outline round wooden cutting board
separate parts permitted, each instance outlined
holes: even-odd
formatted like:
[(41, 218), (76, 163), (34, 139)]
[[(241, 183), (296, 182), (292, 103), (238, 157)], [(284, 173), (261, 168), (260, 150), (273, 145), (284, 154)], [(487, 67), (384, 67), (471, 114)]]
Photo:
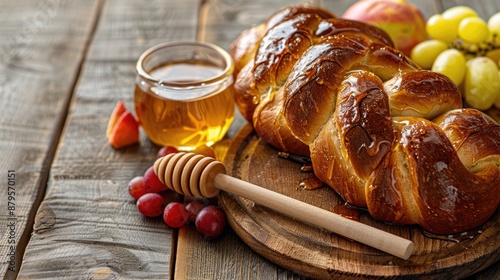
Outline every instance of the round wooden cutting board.
[[(360, 211), (358, 221), (414, 241), (414, 250), (412, 256), (407, 260), (400, 259), (330, 232), (292, 219), (246, 199), (222, 192), (219, 197), (220, 204), (226, 212), (230, 225), (245, 243), (260, 255), (281, 266), (309, 277), (320, 279), (379, 279), (383, 278), (426, 279), (460, 279), (471, 275), (500, 260), (500, 215), (499, 211), (481, 228), (476, 230), (460, 242), (428, 236), (420, 227), (391, 225), (377, 222), (364, 211)], [(224, 161), (228, 175), (238, 178), (319, 207), (330, 210), (344, 203), (336, 193), (328, 187), (310, 190), (299, 187), (299, 183), (313, 174), (300, 171), (301, 165), (278, 156), (278, 151), (265, 143), (258, 138), (251, 127), (247, 125), (241, 129), (231, 144)]]

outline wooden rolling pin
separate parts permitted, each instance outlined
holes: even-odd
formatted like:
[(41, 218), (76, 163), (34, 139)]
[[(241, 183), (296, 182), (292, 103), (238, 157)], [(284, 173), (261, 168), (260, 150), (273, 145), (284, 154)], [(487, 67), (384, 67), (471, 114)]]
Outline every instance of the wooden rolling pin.
[(192, 153), (178, 152), (158, 159), (154, 165), (154, 170), (160, 180), (171, 189), (181, 194), (197, 197), (204, 197), (208, 198), (216, 196), (222, 190), (246, 198), (254, 202), (301, 221), (310, 224), (323, 228), (352, 240), (359, 242), (403, 259), (407, 259), (411, 256), (413, 249), (413, 242), (403, 238), (356, 221), (351, 220), (334, 213), (275, 192), (239, 179), (226, 175), (226, 170), (223, 164), (215, 159)]

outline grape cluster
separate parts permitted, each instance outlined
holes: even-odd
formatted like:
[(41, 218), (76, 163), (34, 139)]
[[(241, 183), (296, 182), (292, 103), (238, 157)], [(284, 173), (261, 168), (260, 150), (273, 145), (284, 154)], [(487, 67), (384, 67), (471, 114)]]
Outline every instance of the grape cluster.
[(446, 75), (459, 87), (468, 106), (481, 110), (486, 110), (493, 106), (500, 109), (500, 11), (490, 17), (487, 22), (480, 18), (474, 9), (464, 6), (456, 6), (446, 10), (442, 13), (431, 16), (426, 23), (426, 29), (431, 39), (420, 43), (413, 48), (411, 54), (412, 60), (424, 69), (428, 69)]
[[(162, 216), (164, 222), (171, 228), (180, 228), (189, 223), (193, 223), (197, 231), (206, 239), (214, 239), (220, 236), (224, 231), (226, 224), (226, 219), (223, 211), (214, 202), (207, 199), (198, 199), (187, 197), (184, 198), (184, 203), (181, 203), (182, 196), (171, 190), (167, 186), (162, 183), (154, 172), (153, 168), (151, 165), (142, 176), (137, 176), (131, 179), (128, 184), (128, 189), (129, 193), (136, 201), (136, 205), (139, 212), (146, 217), (157, 217)], [(163, 147), (158, 153), (158, 158), (171, 153), (179, 152), (174, 147)], [(193, 151), (208, 156), (215, 157), (213, 150), (206, 146)]]

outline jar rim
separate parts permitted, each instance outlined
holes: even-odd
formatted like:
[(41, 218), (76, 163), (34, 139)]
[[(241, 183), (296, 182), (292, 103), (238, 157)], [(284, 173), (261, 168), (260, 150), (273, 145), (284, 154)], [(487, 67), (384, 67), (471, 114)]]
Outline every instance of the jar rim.
[[(175, 42), (167, 42), (156, 45), (146, 50), (139, 58), (136, 65), (136, 71), (141, 77), (151, 83), (166, 87), (193, 87), (209, 85), (220, 81), (232, 75), (234, 70), (234, 63), (233, 59), (227, 51), (220, 47), (212, 43), (193, 41), (177, 41)], [(203, 47), (215, 51), (223, 60), (225, 64), (225, 68), (219, 74), (207, 79), (198, 80), (191, 82), (179, 82), (165, 81), (159, 78), (154, 77), (144, 69), (144, 62), (156, 52), (162, 49), (176, 47), (180, 46)]]

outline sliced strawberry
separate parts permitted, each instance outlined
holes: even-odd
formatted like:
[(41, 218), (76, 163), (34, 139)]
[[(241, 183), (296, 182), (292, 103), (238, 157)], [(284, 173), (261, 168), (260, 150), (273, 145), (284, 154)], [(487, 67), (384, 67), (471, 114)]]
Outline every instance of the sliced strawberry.
[(107, 130), (106, 131), (106, 135), (107, 139), (109, 139), (112, 133), (113, 129), (122, 115), (127, 112), (125, 105), (122, 101), (119, 101), (116, 105), (112, 113), (108, 122)]
[(126, 111), (118, 120), (114, 126), (111, 134), (108, 141), (114, 148), (119, 149), (126, 146), (140, 142), (139, 141), (139, 124), (132, 114), (130, 112)]

